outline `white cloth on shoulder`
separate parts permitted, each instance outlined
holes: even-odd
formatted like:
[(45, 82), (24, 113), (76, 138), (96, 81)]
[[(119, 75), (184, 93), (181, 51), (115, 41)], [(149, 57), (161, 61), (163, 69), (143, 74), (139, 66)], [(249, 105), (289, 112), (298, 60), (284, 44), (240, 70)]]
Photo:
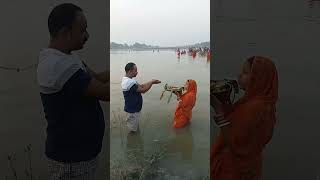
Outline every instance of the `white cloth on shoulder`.
[(66, 54), (55, 49), (49, 48), (45, 48), (40, 51), (39, 57), (39, 61), (37, 69), (37, 78), (38, 84), (40, 88), (40, 92), (46, 94), (50, 94), (58, 92), (62, 89), (64, 85), (72, 76), (76, 72), (80, 69), (86, 70), (85, 66), (78, 55), (74, 54)]

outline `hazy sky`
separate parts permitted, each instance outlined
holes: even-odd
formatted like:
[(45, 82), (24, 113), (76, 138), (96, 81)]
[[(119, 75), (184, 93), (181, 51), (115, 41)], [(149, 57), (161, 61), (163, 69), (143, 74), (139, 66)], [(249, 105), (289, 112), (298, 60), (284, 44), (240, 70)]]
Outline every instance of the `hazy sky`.
[(110, 39), (112, 42), (125, 43), (131, 44), (135, 42), (139, 42), (153, 45), (168, 46), (191, 44), (210, 40), (210, 0), (111, 0), (110, 5)]

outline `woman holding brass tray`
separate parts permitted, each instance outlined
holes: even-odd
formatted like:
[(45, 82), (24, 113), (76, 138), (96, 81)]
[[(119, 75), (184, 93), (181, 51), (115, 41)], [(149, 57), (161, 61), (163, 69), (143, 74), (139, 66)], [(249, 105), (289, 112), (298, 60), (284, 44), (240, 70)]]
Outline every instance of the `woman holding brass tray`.
[(277, 70), (273, 62), (267, 58), (259, 56), (254, 56), (245, 61), (238, 79), (239, 87), (245, 92), (243, 96), (233, 104), (230, 98), (231, 91), (237, 92), (237, 85), (236, 81), (225, 80), (221, 81), (211, 81), (210, 92), (210, 103), (213, 107), (215, 111), (214, 119), (220, 131), (211, 148), (210, 163), (210, 178), (216, 180), (259, 180), (262, 176), (262, 166), (263, 152), (266, 145), (271, 140), (276, 120), (276, 104), (278, 97), (278, 79)]

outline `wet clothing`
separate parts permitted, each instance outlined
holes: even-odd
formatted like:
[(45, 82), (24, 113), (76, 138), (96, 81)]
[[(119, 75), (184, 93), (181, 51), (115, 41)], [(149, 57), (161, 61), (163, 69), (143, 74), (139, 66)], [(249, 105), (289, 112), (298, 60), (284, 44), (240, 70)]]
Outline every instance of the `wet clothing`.
[(128, 77), (123, 77), (122, 82), (121, 84), (124, 97), (125, 100), (124, 111), (127, 112), (127, 116), (126, 120), (127, 126), (130, 131), (137, 131), (139, 127), (139, 124), (140, 112), (142, 108), (143, 100), (141, 93), (137, 91), (138, 87), (138, 82), (135, 80)]
[(127, 126), (130, 131), (134, 131), (136, 132), (138, 130), (139, 126), (140, 112), (135, 112), (137, 113), (127, 113), (127, 118), (126, 120)]
[(181, 128), (187, 125), (190, 121), (192, 117), (192, 110), (195, 105), (196, 99), (197, 89), (197, 85), (195, 81), (193, 80), (187, 80), (189, 81), (188, 84), (187, 92), (182, 95), (181, 96), (175, 111), (173, 126), (175, 128)]

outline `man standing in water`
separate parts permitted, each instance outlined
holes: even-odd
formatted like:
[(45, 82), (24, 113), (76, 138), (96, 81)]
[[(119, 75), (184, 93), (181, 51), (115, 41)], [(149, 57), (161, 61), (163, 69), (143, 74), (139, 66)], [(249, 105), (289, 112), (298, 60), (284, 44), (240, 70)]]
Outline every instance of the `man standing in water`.
[(122, 89), (125, 101), (124, 111), (127, 112), (127, 118), (126, 120), (128, 129), (132, 132), (137, 132), (139, 128), (139, 120), (140, 112), (142, 108), (143, 101), (141, 93), (146, 93), (151, 88), (153, 84), (158, 84), (162, 82), (158, 80), (154, 80), (154, 79), (143, 84), (138, 84), (137, 80), (132, 79), (137, 76), (138, 72), (137, 71), (137, 67), (134, 63), (130, 62), (125, 66), (125, 70), (126, 74), (124, 78), (123, 76), (121, 87), (122, 85)]
[(109, 87), (109, 72), (96, 73), (84, 64), (77, 55), (73, 54), (72, 51), (80, 50), (88, 39), (89, 35), (87, 31), (87, 22), (84, 14), (81, 8), (69, 3), (56, 6), (48, 16), (48, 26), (50, 34), (50, 38), (49, 47), (41, 50), (39, 57), (39, 62), (37, 72), (37, 77), (40, 90), (40, 94), (47, 123), (47, 136), (46, 140), (45, 153), (48, 159), (49, 175), (51, 180), (74, 180), (78, 179), (87, 180), (91, 180), (95, 179), (95, 173), (97, 166), (98, 155), (101, 151), (105, 127), (104, 116), (99, 100), (110, 102)]

